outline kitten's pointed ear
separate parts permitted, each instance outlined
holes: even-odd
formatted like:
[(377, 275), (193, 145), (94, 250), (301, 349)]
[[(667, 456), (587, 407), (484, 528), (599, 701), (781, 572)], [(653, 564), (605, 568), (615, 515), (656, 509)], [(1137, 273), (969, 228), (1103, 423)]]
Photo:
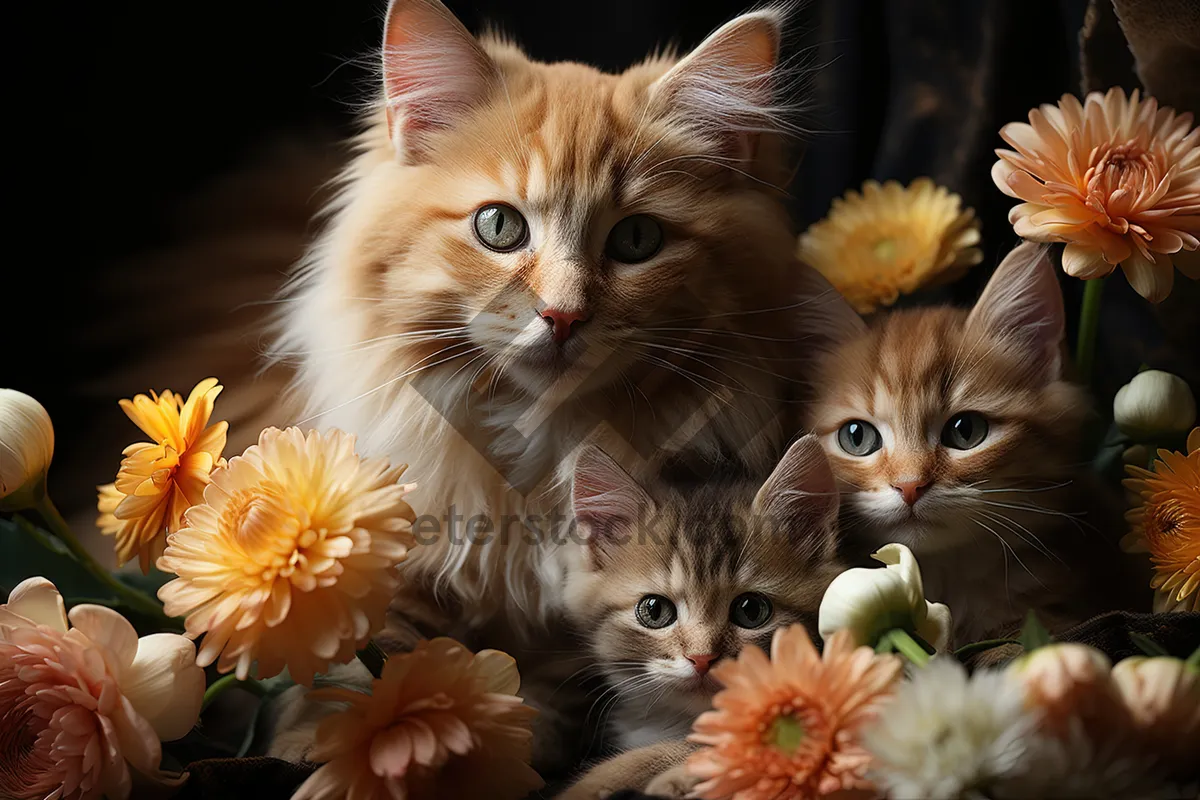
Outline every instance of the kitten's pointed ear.
[(803, 312), (799, 315), (802, 337), (814, 347), (827, 349), (866, 333), (868, 329), (867, 323), (842, 295), (816, 269), (801, 263), (796, 271)]
[(704, 135), (717, 138), (739, 160), (752, 156), (756, 134), (777, 131), (780, 125), (778, 110), (774, 104), (776, 70), (784, 15), (779, 9), (764, 9), (740, 16), (718, 29), (652, 86), (654, 101), (664, 104), (667, 112)]
[(425, 151), (429, 134), (451, 125), (464, 113), (483, 99), (499, 81), (498, 68), (471, 34), (439, 0), (392, 0), (388, 9), (383, 42), (383, 76), (389, 132), (398, 156), (407, 163), (419, 163)]
[(634, 525), (654, 508), (653, 501), (640, 485), (610, 456), (598, 447), (589, 446), (582, 451), (577, 459), (572, 486), (573, 513), (586, 546), (593, 559), (599, 558), (614, 544), (618, 543), (630, 534)]
[(1018, 353), (1040, 379), (1046, 383), (1059, 379), (1062, 373), (1062, 347), (1065, 323), (1062, 295), (1048, 249), (1044, 246), (1026, 242), (1013, 249), (997, 268), (968, 318), (967, 331), (1003, 343)]
[(753, 512), (769, 525), (768, 531), (778, 530), (778, 526), (784, 526), (788, 534), (806, 541), (811, 545), (811, 555), (820, 558), (832, 558), (836, 552), (839, 497), (835, 479), (826, 456), (817, 436), (808, 433), (792, 445), (757, 494), (752, 505)]

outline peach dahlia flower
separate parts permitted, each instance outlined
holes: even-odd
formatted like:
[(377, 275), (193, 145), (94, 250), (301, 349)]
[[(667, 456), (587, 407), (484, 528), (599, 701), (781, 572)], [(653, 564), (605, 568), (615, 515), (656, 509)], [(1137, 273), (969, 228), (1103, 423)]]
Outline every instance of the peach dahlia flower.
[(321, 721), (309, 759), (325, 764), (306, 780), (294, 796), (294, 800), (438, 800), (442, 798), (486, 798), (490, 800), (518, 800), (544, 784), (530, 765), (532, 733), (529, 724), (536, 712), (516, 696), (520, 679), (512, 657), (491, 649), (474, 654), (448, 637), (420, 642), (413, 652), (390, 656), (379, 679), (373, 681), (371, 694), (340, 688), (317, 689), (308, 695), (313, 700), (349, 703), (347, 708)]
[(213, 472), (202, 503), (187, 509), (184, 528), (170, 535), (158, 569), (178, 575), (157, 592), (168, 616), (184, 616), (188, 637), (204, 636), (196, 662), (204, 667), (216, 661), (220, 672), (236, 671), (243, 680), (256, 660), (260, 679), (277, 675), (286, 666), (294, 680), (310, 686), (315, 673), (326, 671), (330, 663), (347, 663), (383, 624), (386, 608), (398, 584), (394, 569), (414, 544), (410, 528), (415, 515), (403, 496), (412, 487), (398, 483), (405, 466), (392, 467), (383, 459), (362, 460), (355, 452), (355, 437), (336, 430), (324, 433), (268, 428), (261, 433), (258, 443)]
[(1200, 747), (1200, 672), (1180, 659), (1167, 657), (1131, 657), (1118, 662), (1112, 671), (1112, 678), (1127, 707), (1136, 730), (1138, 743), (1174, 773), (1184, 774), (1189, 767), (1194, 769), (1197, 752)]
[(1154, 611), (1200, 611), (1200, 428), (1196, 428), (1188, 436), (1186, 454), (1159, 449), (1153, 472), (1134, 465), (1125, 466), (1129, 476), (1122, 484), (1136, 497), (1136, 505), (1125, 515), (1132, 531), (1121, 540), (1122, 548), (1132, 552), (1148, 552), (1154, 569), (1151, 587), (1155, 590)]
[(0, 797), (24, 800), (59, 798), (66, 800), (125, 800), (133, 787), (130, 767), (154, 779), (169, 780), (160, 772), (161, 742), (183, 737), (198, 720), (205, 684), (204, 671), (195, 665), (195, 645), (176, 634), (155, 634), (139, 639), (130, 623), (110, 608), (84, 604), (75, 606), (68, 615), (57, 589), (44, 578), (29, 578), (16, 587), (0, 610)]
[(848, 630), (838, 630), (827, 640), (823, 656), (817, 652), (803, 626), (797, 625), (775, 631), (770, 659), (756, 646), (746, 646), (736, 660), (719, 663), (711, 674), (726, 687), (713, 698), (714, 709), (698, 716), (689, 740), (708, 746), (688, 758), (688, 772), (703, 781), (694, 790), (695, 796), (712, 800), (791, 800), (872, 787), (865, 776), (871, 757), (859, 741), (859, 731), (876, 716), (879, 706), (892, 694), (903, 665), (897, 656), (876, 654), (870, 647), (856, 647)]
[(223, 421), (208, 425), (215, 401), (223, 388), (214, 377), (198, 383), (186, 399), (168, 390), (159, 395), (137, 395), (131, 400), (121, 400), (120, 405), (127, 415), (152, 441), (135, 443), (127, 447), (115, 483), (98, 487), (98, 526), (105, 535), (114, 535), (118, 566), (138, 555), (143, 573), (163, 553), (167, 534), (182, 528), (183, 514), (190, 506), (202, 502), (204, 489), (214, 468), (222, 464), (221, 454), (226, 442), (227, 423)]
[(1065, 94), (1057, 105), (1046, 104), (1029, 112), (1029, 123), (1008, 123), (999, 133), (1015, 150), (998, 149), (992, 172), (994, 182), (1005, 194), (1023, 201), (1011, 210), (1009, 219), (1018, 235), (1034, 242), (1066, 242), (1062, 268), (1073, 277), (1091, 279), (1106, 276), (1120, 263), (1132, 288), (1154, 303), (1170, 294), (1175, 266), (1191, 279), (1200, 278), (1200, 131), (1192, 127), (1192, 115), (1158, 107), (1155, 98), (1140, 99), (1136, 89), (1129, 98), (1117, 87), (1104, 94), (1091, 92), (1084, 102)]

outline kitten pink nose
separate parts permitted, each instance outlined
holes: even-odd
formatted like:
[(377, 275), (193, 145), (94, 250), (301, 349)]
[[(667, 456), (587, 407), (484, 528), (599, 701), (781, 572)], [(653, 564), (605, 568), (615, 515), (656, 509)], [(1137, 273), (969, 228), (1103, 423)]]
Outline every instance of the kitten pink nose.
[(540, 317), (550, 325), (555, 343), (562, 344), (571, 336), (576, 323), (581, 323), (587, 320), (589, 315), (581, 311), (561, 311), (550, 307), (538, 312)]
[(698, 675), (705, 675), (709, 670), (712, 663), (718, 659), (718, 655), (709, 653), (711, 654), (688, 655), (684, 656), (693, 664), (695, 670)]
[(893, 485), (895, 489), (901, 493), (905, 502), (909, 507), (913, 506), (929, 487), (930, 481), (913, 480), (915, 481), (904, 481), (898, 482)]

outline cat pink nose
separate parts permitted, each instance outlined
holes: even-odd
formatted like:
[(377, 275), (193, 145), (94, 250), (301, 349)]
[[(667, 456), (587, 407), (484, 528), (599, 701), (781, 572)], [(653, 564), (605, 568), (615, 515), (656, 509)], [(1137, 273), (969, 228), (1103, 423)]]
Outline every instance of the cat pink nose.
[(718, 655), (709, 653), (711, 654), (687, 655), (685, 656), (693, 665), (695, 670), (698, 675), (705, 675), (709, 670), (712, 663), (717, 660)]
[(587, 320), (589, 315), (581, 311), (563, 311), (551, 308), (547, 308), (537, 313), (541, 318), (550, 325), (555, 343), (562, 344), (571, 336), (576, 323), (581, 323)]
[(898, 482), (893, 485), (896, 490), (900, 492), (905, 502), (909, 507), (913, 506), (929, 487), (930, 481), (913, 480), (915, 481), (904, 481)]

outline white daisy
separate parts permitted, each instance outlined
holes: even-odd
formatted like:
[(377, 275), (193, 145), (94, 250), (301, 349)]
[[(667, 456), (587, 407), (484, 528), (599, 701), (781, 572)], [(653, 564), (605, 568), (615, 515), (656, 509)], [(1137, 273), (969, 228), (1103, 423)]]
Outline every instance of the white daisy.
[(954, 798), (980, 796), (1006, 778), (1023, 771), (1040, 720), (1026, 709), (1024, 685), (1002, 672), (980, 671), (970, 677), (963, 666), (951, 658), (936, 658), (903, 684), (872, 727), (863, 732), (863, 743), (873, 756), (870, 778), (894, 800)]

